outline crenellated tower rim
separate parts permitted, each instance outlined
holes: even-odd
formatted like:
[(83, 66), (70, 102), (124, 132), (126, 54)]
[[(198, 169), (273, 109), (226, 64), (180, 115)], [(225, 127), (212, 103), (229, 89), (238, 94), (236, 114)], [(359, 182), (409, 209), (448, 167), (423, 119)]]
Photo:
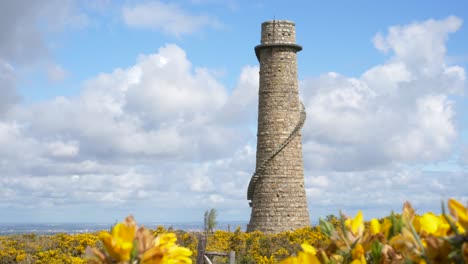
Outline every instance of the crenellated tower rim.
[(302, 50), (302, 46), (298, 45), (296, 42), (296, 38), (295, 23), (291, 21), (287, 20), (270, 20), (262, 23), (261, 40), (261, 44), (255, 47), (255, 52), (258, 59), (260, 60), (259, 55), (259, 50), (263, 48), (272, 47), (287, 47), (291, 48), (297, 52)]

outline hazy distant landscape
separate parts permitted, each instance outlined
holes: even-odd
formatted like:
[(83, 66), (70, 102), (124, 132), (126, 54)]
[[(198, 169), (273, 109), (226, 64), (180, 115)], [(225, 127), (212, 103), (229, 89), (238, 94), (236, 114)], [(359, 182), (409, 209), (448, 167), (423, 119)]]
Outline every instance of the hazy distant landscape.
[[(26, 234), (30, 234), (32, 233), (40, 235), (47, 235), (61, 233), (73, 234), (86, 233), (92, 233), (103, 230), (110, 230), (115, 223), (109, 223), (105, 224), (101, 223), (60, 223), (50, 224), (44, 223), (40, 224), (36, 223), (9, 224), (5, 223), (0, 223), (0, 235)], [(189, 222), (185, 223), (143, 223), (141, 224), (149, 228), (155, 228), (158, 226), (162, 226), (167, 229), (172, 227), (174, 230), (195, 231), (203, 231), (204, 227), (203, 222)], [(246, 222), (219, 222), (217, 225), (217, 229), (227, 231), (229, 227), (233, 231), (238, 227), (245, 231), (246, 226)]]

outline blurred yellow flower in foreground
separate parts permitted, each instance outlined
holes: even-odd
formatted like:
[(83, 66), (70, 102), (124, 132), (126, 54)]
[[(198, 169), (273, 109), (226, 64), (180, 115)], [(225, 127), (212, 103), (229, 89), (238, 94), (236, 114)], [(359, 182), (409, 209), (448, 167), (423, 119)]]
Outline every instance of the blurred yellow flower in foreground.
[(448, 205), (450, 212), (458, 222), (464, 229), (465, 231), (468, 230), (468, 208), (462, 205), (461, 203), (454, 199), (449, 199), (448, 204)]
[(372, 220), (371, 218), (370, 225), (370, 230), (371, 234), (377, 234), (381, 232), (381, 226), (378, 220), (374, 218)]
[(110, 263), (129, 264), (192, 264), (190, 257), (193, 251), (183, 247), (179, 247), (176, 243), (177, 239), (175, 233), (164, 233), (160, 234), (156, 237), (147, 229), (143, 227), (138, 228), (132, 216), (128, 216), (123, 223), (116, 224), (112, 229), (111, 233), (107, 232), (100, 232), (99, 237), (103, 244), (107, 254), (95, 248), (87, 247), (86, 254), (89, 264), (106, 264)]
[(423, 249), (418, 243), (412, 232), (407, 228), (403, 228), (401, 232), (395, 236), (390, 239), (389, 244), (393, 249), (401, 253), (404, 257), (413, 261), (418, 262), (421, 260), (421, 254)]
[(430, 234), (438, 236), (445, 236), (450, 229), (450, 226), (446, 220), (443, 215), (438, 216), (431, 212), (430, 212), (420, 216), (415, 216), (413, 220), (413, 225), (415, 229), (418, 233), (423, 233)]
[(357, 244), (353, 250), (351, 252), (353, 260), (351, 263), (352, 264), (365, 264), (367, 263), (365, 257), (365, 251), (362, 245), (361, 244)]
[(102, 241), (107, 252), (115, 259), (119, 261), (126, 261), (130, 260), (130, 254), (133, 248), (133, 241), (135, 236), (136, 230), (136, 224), (132, 216), (128, 216), (125, 220), (125, 222), (116, 224), (112, 229), (111, 234), (103, 231), (99, 235), (100, 240)]
[(354, 219), (351, 219), (349, 218), (345, 220), (345, 225), (347, 229), (351, 232), (353, 236), (361, 236), (363, 232), (364, 228), (363, 215), (361, 210), (360, 209)]
[(462, 248), (462, 255), (465, 262), (466, 263), (468, 263), (468, 242), (464, 242), (466, 243), (463, 243)]
[(281, 263), (290, 264), (319, 263), (347, 263), (351, 264), (376, 263), (416, 263), (420, 264), (431, 263), (468, 263), (468, 213), (468, 208), (452, 198), (448, 203), (451, 215), (447, 215), (442, 207), (443, 214), (439, 215), (429, 212), (419, 216), (409, 202), (404, 203), (401, 215), (393, 213), (382, 221), (373, 218), (366, 229), (364, 224), (362, 212), (358, 211), (357, 215), (353, 218), (345, 218), (342, 213), (341, 226), (335, 226), (320, 219), (320, 230), (331, 240), (327, 243), (320, 246), (317, 251), (309, 245), (303, 246), (304, 251), (299, 253), (297, 257), (290, 257)]
[(316, 256), (316, 249), (312, 246), (308, 244), (304, 243), (300, 246), (302, 247), (303, 251), (299, 252), (297, 257), (289, 257), (281, 262), (283, 264), (320, 264), (319, 260)]
[(381, 233), (386, 237), (388, 236), (389, 229), (390, 229), (392, 225), (389, 219), (385, 218), (382, 224), (376, 219), (375, 218), (370, 220), (370, 232), (373, 236), (374, 235)]
[(192, 263), (190, 257), (192, 253), (189, 249), (182, 247), (177, 246), (175, 242), (177, 239), (174, 233), (167, 233), (166, 234), (162, 234), (157, 237), (154, 242), (154, 246), (145, 252), (143, 254), (141, 262), (143, 264), (167, 264), (171, 263), (190, 264)]

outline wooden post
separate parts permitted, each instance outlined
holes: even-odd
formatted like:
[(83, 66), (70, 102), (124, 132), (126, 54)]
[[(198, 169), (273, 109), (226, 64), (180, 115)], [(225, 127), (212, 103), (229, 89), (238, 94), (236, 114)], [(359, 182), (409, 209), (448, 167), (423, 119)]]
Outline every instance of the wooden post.
[(204, 235), (200, 235), (198, 240), (197, 255), (197, 259), (196, 264), (204, 264), (205, 260), (204, 258), (206, 247), (206, 236)]
[(229, 254), (229, 264), (235, 264), (235, 251), (230, 251)]

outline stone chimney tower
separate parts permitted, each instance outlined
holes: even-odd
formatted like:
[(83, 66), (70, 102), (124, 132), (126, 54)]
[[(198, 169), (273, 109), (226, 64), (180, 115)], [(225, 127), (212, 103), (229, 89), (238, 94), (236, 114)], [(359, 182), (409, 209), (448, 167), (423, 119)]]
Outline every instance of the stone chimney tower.
[(247, 197), (252, 208), (250, 222), (247, 227), (248, 232), (258, 230), (268, 233), (275, 233), (287, 230), (291, 230), (310, 225), (304, 182), (301, 135), (300, 131), (304, 123), (306, 116), (303, 104), (299, 101), (298, 88), (296, 53), (303, 48), (295, 43), (295, 25), (292, 21), (278, 20), (262, 22), (261, 45), (255, 46), (255, 52), (260, 64), (260, 77), (256, 168), (248, 187)]

